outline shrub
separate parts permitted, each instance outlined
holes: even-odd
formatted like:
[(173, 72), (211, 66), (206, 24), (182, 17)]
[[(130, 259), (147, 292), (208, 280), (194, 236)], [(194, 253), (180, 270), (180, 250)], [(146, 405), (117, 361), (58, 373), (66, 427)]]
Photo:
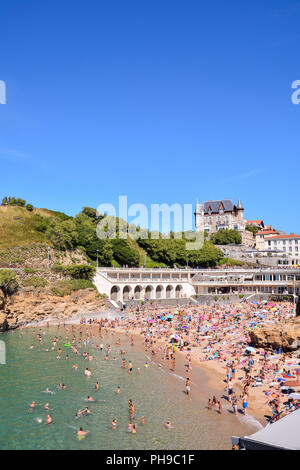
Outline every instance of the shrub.
[(83, 279), (72, 279), (74, 280), (69, 280), (57, 281), (53, 287), (51, 289), (52, 294), (57, 295), (55, 296), (63, 297), (67, 295), (69, 295), (74, 291), (82, 289), (91, 288), (96, 289), (95, 285), (89, 280)]
[(64, 267), (63, 266), (63, 271), (71, 276), (72, 278), (77, 279), (87, 279), (89, 280), (93, 278), (95, 274), (96, 270), (94, 266), (89, 265), (85, 264), (80, 264), (82, 265), (72, 265)]
[(18, 287), (18, 283), (16, 279), (16, 271), (11, 270), (7, 269), (0, 269), (0, 287), (2, 290), (5, 296), (11, 295), (17, 291)]
[(33, 205), (28, 203), (25, 207), (26, 207), (26, 210), (31, 212), (32, 210), (33, 212)]
[(33, 274), (37, 272), (38, 271), (32, 268), (24, 268), (24, 273), (29, 274)]
[(30, 276), (32, 277), (28, 277), (22, 281), (22, 286), (26, 287), (30, 286), (35, 287), (44, 287), (47, 285), (47, 281), (43, 278), (35, 276)]

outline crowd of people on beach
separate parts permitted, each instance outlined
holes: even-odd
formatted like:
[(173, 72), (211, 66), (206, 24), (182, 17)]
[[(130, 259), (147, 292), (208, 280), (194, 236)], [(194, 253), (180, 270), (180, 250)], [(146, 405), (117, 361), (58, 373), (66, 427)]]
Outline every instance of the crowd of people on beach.
[[(128, 374), (141, 374), (138, 367), (135, 371), (132, 361), (126, 358), (126, 352), (121, 346), (121, 333), (125, 334), (130, 340), (130, 345), (134, 346), (136, 334), (142, 338), (145, 352), (150, 353), (158, 367), (166, 367), (175, 372), (178, 354), (183, 354), (186, 374), (185, 383), (185, 391), (187, 398), (192, 395), (195, 366), (212, 371), (217, 379), (216, 388), (220, 396), (216, 397), (217, 393), (207, 400), (207, 412), (215, 409), (219, 414), (223, 414), (224, 408), (237, 416), (248, 414), (248, 403), (251, 412), (262, 419), (262, 411), (269, 422), (277, 419), (287, 411), (291, 411), (300, 407), (300, 402), (295, 392), (297, 387), (297, 373), (300, 368), (299, 353), (285, 353), (281, 348), (268, 350), (250, 345), (249, 330), (268, 324), (274, 324), (294, 316), (292, 305), (286, 302), (276, 303), (263, 301), (207, 306), (162, 307), (158, 305), (137, 308), (126, 315), (122, 311), (116, 319), (94, 318), (82, 319), (79, 325), (58, 325), (63, 331), (64, 336), (51, 338), (51, 346), (46, 346), (45, 351), (56, 351), (56, 358), (68, 360), (81, 356), (85, 361), (94, 361), (93, 353), (81, 350), (86, 347), (93, 337), (93, 346), (104, 353), (104, 360), (117, 360), (112, 353), (112, 341), (119, 349), (121, 368), (127, 370)], [(135, 405), (130, 398), (128, 404), (129, 421), (127, 431), (136, 435), (138, 424), (135, 419)], [(38, 406), (42, 406), (46, 412), (45, 424), (49, 425), (54, 422), (50, 412), (49, 403), (42, 404), (31, 401), (28, 409), (32, 411)], [(44, 346), (47, 333), (41, 329), (32, 331), (39, 346)], [(86, 406), (75, 413), (77, 419), (92, 412)], [(89, 431), (80, 426), (77, 432), (78, 439), (84, 438)], [(116, 416), (110, 424), (112, 430), (117, 429), (119, 424)], [(172, 429), (171, 421), (166, 420), (161, 423), (167, 429)], [(89, 367), (85, 367), (84, 376), (91, 377), (92, 373)], [(57, 387), (65, 391), (68, 387), (63, 383), (59, 383)], [(99, 392), (99, 381), (95, 381), (94, 392)], [(86, 401), (93, 402), (97, 399), (88, 394)], [(71, 365), (74, 370), (78, 370), (78, 360)], [(146, 420), (143, 415), (139, 424), (145, 426)], [(110, 335), (110, 344), (105, 343), (106, 334)], [(120, 396), (121, 390), (119, 386), (114, 392)], [(47, 387), (45, 393), (54, 394)], [(34, 341), (29, 348), (35, 350)], [(97, 339), (93, 336), (96, 328), (97, 332)], [(150, 367), (146, 361), (145, 368)], [(67, 349), (67, 354), (62, 353)]]
[[(297, 351), (293, 354), (284, 352), (281, 347), (265, 349), (251, 346), (249, 331), (265, 325), (274, 325), (294, 316), (293, 304), (286, 302), (271, 302), (264, 300), (235, 304), (217, 304), (208, 306), (204, 305), (179, 307), (143, 306), (131, 310), (129, 317), (120, 312), (120, 319), (108, 320), (103, 323), (107, 329), (141, 335), (150, 347), (152, 355), (162, 362), (170, 359), (171, 371), (175, 366), (176, 350), (185, 354), (187, 375), (192, 375), (192, 362), (196, 364), (218, 373), (220, 379), (218, 388), (223, 392), (219, 399), (211, 399), (206, 407), (210, 410), (215, 407), (222, 413), (222, 401), (231, 407), (233, 413), (247, 415), (248, 405), (256, 416), (269, 420), (283, 416), (283, 412), (297, 409), (300, 399), (290, 397), (300, 385), (297, 380), (300, 367), (300, 355)], [(186, 394), (191, 395), (191, 377), (186, 377)], [(91, 324), (100, 322), (96, 319), (89, 319)], [(262, 417), (261, 410), (266, 414)]]

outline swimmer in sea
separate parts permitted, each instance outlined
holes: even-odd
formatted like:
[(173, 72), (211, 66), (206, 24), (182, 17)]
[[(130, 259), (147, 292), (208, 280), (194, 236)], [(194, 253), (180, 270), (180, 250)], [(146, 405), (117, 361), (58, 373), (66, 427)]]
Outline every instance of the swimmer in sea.
[(95, 401), (93, 397), (89, 396), (87, 398), (88, 401), (93, 402)]
[(47, 402), (44, 406), (44, 409), (49, 410), (50, 410), (49, 405)]
[(83, 429), (81, 426), (80, 428), (77, 432), (77, 436), (84, 436), (88, 433), (90, 432), (88, 431), (83, 431)]
[(133, 368), (132, 362), (130, 361), (129, 360), (128, 368), (128, 372), (131, 373)]
[(47, 417), (46, 424), (51, 424), (53, 422), (52, 418), (50, 414), (48, 414)]
[(91, 371), (87, 368), (86, 367), (84, 374), (85, 376), (90, 377), (91, 375)]
[(33, 402), (29, 405), (30, 409), (34, 409), (36, 406), (40, 406), (34, 402), (36, 401), (31, 401)]
[(136, 434), (136, 425), (133, 425), (132, 428), (132, 434)]
[(169, 421), (168, 420), (165, 424), (166, 429), (170, 429), (171, 427), (171, 422)]
[(111, 427), (112, 429), (116, 429), (118, 425), (118, 423), (116, 419), (113, 419), (112, 424), (111, 422)]
[(132, 428), (133, 428), (131, 421), (128, 425), (128, 430), (127, 428), (128, 432), (132, 432)]
[(141, 419), (141, 424), (144, 425), (145, 425), (145, 418), (143, 415)]
[(95, 385), (95, 390), (98, 391), (99, 389), (99, 385), (98, 380)]
[(119, 385), (116, 391), (116, 394), (120, 394), (121, 392), (120, 386)]

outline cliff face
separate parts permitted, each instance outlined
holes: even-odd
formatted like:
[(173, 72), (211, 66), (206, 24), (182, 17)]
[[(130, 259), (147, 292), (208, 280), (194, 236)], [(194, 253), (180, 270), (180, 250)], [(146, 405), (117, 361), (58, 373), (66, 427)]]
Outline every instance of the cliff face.
[(296, 351), (300, 346), (300, 317), (296, 317), (277, 324), (272, 325), (263, 327), (249, 332), (251, 340), (255, 345), (259, 347), (270, 348), (277, 348), (281, 347), (285, 351)]
[(5, 331), (10, 328), (14, 328), (21, 325), (29, 322), (42, 320), (47, 318), (56, 319), (70, 318), (74, 315), (86, 313), (87, 317), (89, 312), (98, 312), (106, 310), (106, 300), (100, 297), (95, 289), (90, 288), (74, 291), (69, 295), (63, 297), (59, 297), (52, 294), (45, 288), (26, 287), (20, 290), (15, 294), (5, 299), (5, 298), (0, 288), (0, 331)]

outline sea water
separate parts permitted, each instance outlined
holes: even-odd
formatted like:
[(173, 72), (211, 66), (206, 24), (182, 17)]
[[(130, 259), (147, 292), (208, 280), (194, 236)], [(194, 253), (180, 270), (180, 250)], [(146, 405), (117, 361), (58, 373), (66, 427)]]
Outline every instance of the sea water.
[[(140, 345), (130, 346), (128, 338), (122, 336), (122, 346), (115, 345), (116, 338), (108, 334), (104, 339), (92, 338), (87, 346), (83, 345), (80, 353), (86, 351), (93, 355), (93, 361), (87, 361), (80, 355), (75, 355), (70, 348), (62, 346), (73, 334), (62, 329), (42, 327), (46, 334), (43, 338), (44, 344), (39, 344), (36, 338), (39, 329), (17, 330), (0, 335), (6, 346), (6, 364), (0, 366), (0, 449), (95, 449), (116, 450), (147, 449), (152, 450), (191, 449), (231, 449), (231, 435), (241, 436), (255, 432), (260, 425), (254, 420), (243, 420), (243, 416), (233, 416), (229, 405), (220, 416), (216, 410), (207, 410), (207, 391), (202, 383), (192, 384), (191, 397), (185, 394), (185, 377), (156, 364)], [(128, 407), (129, 398), (135, 403), (135, 418), (133, 422), (137, 424), (137, 434), (130, 434), (127, 429), (130, 418)], [(126, 350), (126, 360), (133, 362), (133, 374), (121, 367), (122, 357), (120, 353), (121, 348)], [(61, 337), (59, 344), (63, 349), (61, 359), (57, 359), (57, 347), (52, 352), (51, 345), (54, 335)], [(95, 350), (94, 345), (111, 344), (112, 351), (105, 361), (106, 350)], [(92, 415), (84, 415), (78, 420), (75, 416), (76, 412), (88, 406)], [(76, 432), (80, 427), (91, 432), (83, 439), (78, 441)], [(43, 407), (48, 402), (53, 424), (47, 425), (45, 421), (48, 412)], [(116, 430), (111, 430), (110, 423), (115, 418), (119, 424)], [(87, 366), (92, 371), (92, 377), (86, 377), (83, 372)], [(29, 404), (34, 400), (39, 406), (29, 412)], [(63, 382), (68, 388), (64, 391), (56, 386)], [(163, 424), (171, 420), (172, 428), (167, 430)], [(96, 399), (95, 403), (86, 401), (88, 394)], [(99, 391), (94, 390), (96, 381), (101, 385)], [(119, 385), (121, 389), (121, 395), (114, 393)], [(47, 386), (54, 394), (44, 393)], [(145, 425), (140, 424), (143, 415), (146, 421)], [(79, 365), (76, 371), (72, 367), (75, 363)], [(65, 360), (67, 353), (70, 358)], [(34, 349), (29, 348), (34, 343)], [(48, 346), (49, 352), (44, 351)]]

